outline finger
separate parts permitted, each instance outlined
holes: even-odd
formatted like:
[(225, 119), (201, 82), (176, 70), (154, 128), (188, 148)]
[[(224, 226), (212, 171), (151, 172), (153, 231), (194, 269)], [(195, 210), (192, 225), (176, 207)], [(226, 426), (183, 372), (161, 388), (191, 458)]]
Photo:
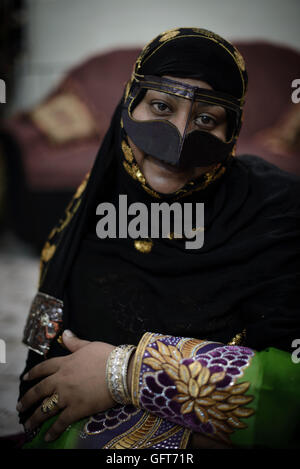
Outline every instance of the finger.
[(32, 430), (40, 426), (43, 422), (57, 414), (61, 409), (62, 407), (59, 397), (57, 394), (58, 400), (58, 402), (54, 405), (52, 404), (51, 408), (50, 408), (45, 405), (53, 396), (53, 395), (44, 399), (42, 404), (25, 423), (25, 426), (24, 424), (26, 430)]
[(70, 424), (78, 420), (79, 418), (73, 414), (74, 415), (71, 414), (70, 409), (68, 406), (65, 410), (63, 410), (55, 422), (50, 428), (46, 434), (45, 437), (45, 441), (49, 442), (57, 439), (67, 428)]
[(18, 412), (24, 412), (33, 405), (38, 402), (47, 397), (52, 395), (55, 391), (55, 385), (51, 376), (46, 378), (39, 383), (32, 387), (22, 398), (18, 403), (17, 408)]
[(28, 381), (26, 380), (31, 380), (39, 378), (46, 376), (48, 376), (54, 373), (58, 370), (62, 357), (55, 357), (57, 358), (52, 358), (45, 361), (39, 364), (32, 368), (29, 372), (24, 375), (23, 380)]
[(80, 339), (69, 330), (65, 330), (62, 337), (64, 345), (72, 352), (74, 352), (87, 345), (91, 342), (89, 341)]

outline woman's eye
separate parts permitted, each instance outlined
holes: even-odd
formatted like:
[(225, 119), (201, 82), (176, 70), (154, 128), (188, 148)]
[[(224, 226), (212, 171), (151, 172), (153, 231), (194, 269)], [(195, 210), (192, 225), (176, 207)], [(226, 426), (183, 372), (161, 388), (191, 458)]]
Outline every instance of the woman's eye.
[(197, 125), (204, 127), (213, 128), (217, 125), (216, 119), (215, 119), (210, 116), (206, 114), (201, 114), (203, 115), (198, 116), (195, 121)]
[(159, 113), (162, 113), (171, 112), (171, 111), (167, 104), (166, 104), (162, 102), (154, 102), (151, 104), (155, 111)]

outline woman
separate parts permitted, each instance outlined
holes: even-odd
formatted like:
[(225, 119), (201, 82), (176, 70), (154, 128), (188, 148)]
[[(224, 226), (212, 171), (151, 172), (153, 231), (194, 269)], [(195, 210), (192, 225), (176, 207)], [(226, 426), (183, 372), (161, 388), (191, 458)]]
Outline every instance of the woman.
[[(299, 387), (299, 365), (291, 359), (292, 341), (300, 336), (300, 324), (297, 304), (299, 271), (298, 180), (256, 157), (234, 158), (234, 149), (240, 129), (248, 77), (242, 57), (232, 45), (212, 32), (195, 28), (181, 28), (162, 33), (147, 45), (141, 52), (91, 172), (82, 183), (66, 210), (66, 215), (52, 231), (41, 255), (41, 277), (39, 291), (33, 303), (25, 330), (24, 341), (31, 348), (21, 382), (20, 400), (17, 407), (26, 429), (38, 433), (26, 447), (142, 448), (229, 447), (294, 447), (299, 441), (299, 403), (296, 398)], [(147, 229), (158, 221), (148, 215), (159, 202), (180, 211), (170, 221), (169, 233), (161, 219), (156, 231)], [(189, 234), (176, 216), (193, 207)], [(137, 237), (124, 233), (124, 208), (119, 202), (125, 194), (128, 207), (127, 225)], [(202, 237), (196, 247), (187, 244), (187, 238), (197, 240), (200, 232)], [(196, 215), (204, 204), (205, 218)], [(136, 219), (138, 201), (141, 216)], [(100, 218), (113, 207), (115, 211)]]

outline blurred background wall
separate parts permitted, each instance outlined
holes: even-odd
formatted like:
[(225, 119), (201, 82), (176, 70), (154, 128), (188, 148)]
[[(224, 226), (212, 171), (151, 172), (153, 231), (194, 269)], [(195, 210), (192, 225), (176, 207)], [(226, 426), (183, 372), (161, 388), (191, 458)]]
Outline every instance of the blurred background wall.
[(294, 47), (300, 50), (300, 36), (299, 32), (300, 4), (299, 0), (144, 0), (26, 0), (25, 5), (26, 28), (24, 35), (24, 50), (15, 70), (17, 83), (15, 94), (12, 101), (6, 105), (10, 112), (33, 105), (51, 89), (69, 67), (95, 53), (116, 48), (143, 45), (159, 33), (165, 30), (180, 26), (195, 26), (210, 29), (230, 39), (265, 39)]

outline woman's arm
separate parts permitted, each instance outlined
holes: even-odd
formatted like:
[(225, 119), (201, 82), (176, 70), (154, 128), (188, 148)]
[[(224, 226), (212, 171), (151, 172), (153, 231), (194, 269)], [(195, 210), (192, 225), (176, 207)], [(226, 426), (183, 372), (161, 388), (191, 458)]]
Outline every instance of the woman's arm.
[[(300, 375), (299, 368), (287, 353), (272, 348), (258, 353), (245, 347), (231, 346), (193, 339), (146, 333), (139, 343), (134, 358), (130, 361), (128, 377), (134, 405), (170, 423), (179, 429), (185, 427), (193, 433), (192, 446), (210, 447), (204, 438), (217, 441), (220, 445), (250, 447), (259, 445), (269, 447), (281, 447), (292, 444), (296, 433), (300, 414), (300, 405), (298, 397), (300, 386)], [(54, 415), (59, 415), (48, 431), (49, 440), (54, 440), (73, 422), (113, 407), (115, 403), (109, 394), (105, 378), (106, 362), (114, 346), (98, 342), (90, 342), (64, 336), (64, 342), (72, 354), (66, 357), (50, 359), (32, 369), (29, 373), (28, 379), (44, 378), (39, 384), (32, 387), (20, 402), (23, 411), (36, 402), (42, 402), (56, 391), (59, 397), (58, 404), (51, 412), (44, 414), (39, 407), (27, 423), (27, 427), (34, 428)]]
[[(134, 405), (191, 430), (195, 433), (229, 445), (248, 447), (296, 447), (300, 440), (298, 424), (300, 413), (300, 405), (298, 397), (300, 386), (300, 365), (293, 362), (290, 354), (273, 348), (258, 352), (246, 347), (226, 345), (193, 339), (146, 333), (141, 340), (129, 367), (129, 380)], [(197, 446), (197, 437), (193, 441)]]

